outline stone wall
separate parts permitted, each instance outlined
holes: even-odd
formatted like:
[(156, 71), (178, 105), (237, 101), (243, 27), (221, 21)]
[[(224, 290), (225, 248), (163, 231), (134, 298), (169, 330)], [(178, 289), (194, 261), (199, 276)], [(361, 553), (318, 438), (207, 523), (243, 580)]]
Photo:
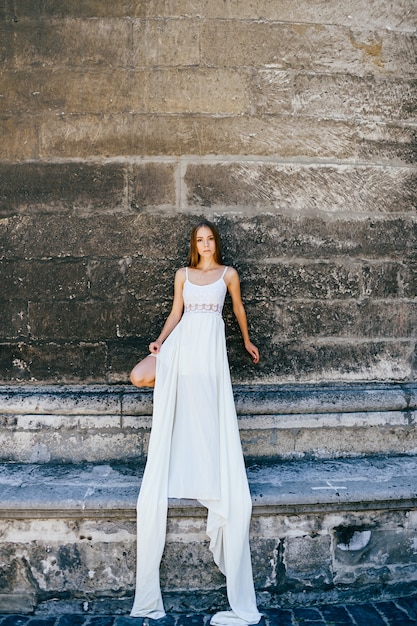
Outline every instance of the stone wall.
[(3, 0), (0, 4), (0, 105), (1, 109), (0, 182), (0, 374), (2, 381), (77, 382), (124, 382), (135, 361), (146, 354), (146, 345), (157, 335), (170, 306), (174, 270), (186, 261), (188, 230), (201, 214), (218, 222), (223, 236), (225, 260), (239, 268), (252, 335), (261, 350), (262, 362), (255, 367), (245, 355), (228, 303), (226, 313), (232, 373), (235, 382), (401, 381), (415, 378), (417, 313), (416, 240), (417, 169), (415, 165), (417, 6), (414, 0), (395, 1), (278, 0), (150, 0), (66, 2), (62, 0)]

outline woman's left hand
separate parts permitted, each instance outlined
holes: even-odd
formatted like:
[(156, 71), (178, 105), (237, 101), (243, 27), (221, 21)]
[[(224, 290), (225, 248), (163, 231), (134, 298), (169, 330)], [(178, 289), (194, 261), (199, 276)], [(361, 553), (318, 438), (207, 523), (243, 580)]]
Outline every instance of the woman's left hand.
[(251, 342), (249, 341), (245, 343), (245, 347), (248, 352), (252, 357), (254, 364), (258, 363), (260, 358), (258, 348)]

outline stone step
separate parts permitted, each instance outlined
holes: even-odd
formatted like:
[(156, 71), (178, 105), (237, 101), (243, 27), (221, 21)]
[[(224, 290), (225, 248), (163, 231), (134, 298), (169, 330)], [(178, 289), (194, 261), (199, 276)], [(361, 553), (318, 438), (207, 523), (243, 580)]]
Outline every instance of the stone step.
[[(313, 458), (327, 458), (381, 454), (404, 454), (417, 452), (417, 384), (352, 384), (235, 386), (234, 391), (244, 454), (250, 460)], [(70, 386), (17, 385), (0, 387), (0, 460), (28, 463), (67, 462), (108, 462), (121, 459), (144, 463), (151, 425), (152, 403), (152, 390), (137, 390), (131, 386), (88, 385)]]
[[(417, 591), (417, 456), (376, 457), (329, 460), (296, 460), (249, 465), (248, 475), (253, 501), (251, 544), (255, 583), (260, 608), (269, 608), (331, 602), (364, 601), (405, 595)], [(103, 599), (109, 602), (129, 604), (134, 588), (136, 528), (135, 507), (143, 468), (132, 463), (34, 464), (0, 464), (0, 557), (1, 571), (0, 612), (31, 612), (40, 603), (71, 601), (88, 602)], [(205, 533), (206, 511), (197, 502), (190, 500), (171, 500), (169, 509), (166, 548), (161, 567), (162, 588), (167, 610), (201, 611), (225, 606), (224, 579), (214, 565)]]

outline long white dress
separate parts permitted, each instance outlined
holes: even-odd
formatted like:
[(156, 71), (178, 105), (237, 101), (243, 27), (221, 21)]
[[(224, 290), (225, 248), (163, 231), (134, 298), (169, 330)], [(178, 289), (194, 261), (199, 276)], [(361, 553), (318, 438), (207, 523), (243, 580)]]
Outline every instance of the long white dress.
[(187, 269), (183, 291), (184, 313), (179, 323), (164, 342), (157, 357), (152, 428), (146, 465), (137, 505), (137, 559), (136, 592), (131, 616), (158, 619), (165, 615), (159, 580), (159, 567), (165, 543), (168, 498), (195, 498), (208, 509), (207, 532), (215, 562), (226, 577), (227, 593), (231, 611), (217, 613), (211, 620), (212, 625), (234, 625), (257, 624), (261, 617), (256, 605), (249, 545), (249, 527), (252, 505), (243, 458), (228, 364), (222, 310), (227, 289), (224, 279), (227, 267), (219, 280), (203, 286), (190, 282)]

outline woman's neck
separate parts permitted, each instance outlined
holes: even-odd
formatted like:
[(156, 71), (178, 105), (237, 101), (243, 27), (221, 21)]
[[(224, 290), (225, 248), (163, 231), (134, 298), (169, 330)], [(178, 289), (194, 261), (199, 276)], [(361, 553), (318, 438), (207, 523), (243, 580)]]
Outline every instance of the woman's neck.
[(212, 259), (200, 259), (195, 269), (197, 269), (204, 272), (208, 272), (212, 270), (220, 268), (221, 266)]

